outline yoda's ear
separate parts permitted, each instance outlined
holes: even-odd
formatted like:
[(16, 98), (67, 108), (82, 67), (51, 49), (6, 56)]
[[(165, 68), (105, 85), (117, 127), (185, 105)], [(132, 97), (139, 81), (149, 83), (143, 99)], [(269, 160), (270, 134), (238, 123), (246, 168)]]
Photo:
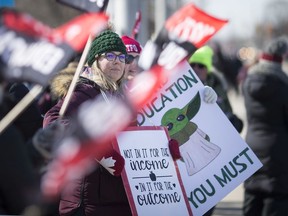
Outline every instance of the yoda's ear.
[(197, 93), (192, 99), (182, 110), (186, 115), (189, 120), (191, 120), (198, 112), (200, 108), (201, 104), (201, 100), (199, 90)]

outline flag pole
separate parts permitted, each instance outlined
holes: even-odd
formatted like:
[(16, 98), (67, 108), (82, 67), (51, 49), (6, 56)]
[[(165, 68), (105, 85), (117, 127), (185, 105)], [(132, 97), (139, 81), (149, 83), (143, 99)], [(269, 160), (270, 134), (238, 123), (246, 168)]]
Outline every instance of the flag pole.
[(34, 100), (38, 95), (42, 92), (43, 88), (41, 85), (35, 85), (13, 108), (6, 114), (0, 122), (0, 134), (19, 116)]
[(89, 36), (82, 54), (79, 62), (77, 66), (76, 71), (73, 78), (68, 90), (67, 94), (64, 99), (63, 103), (59, 112), (60, 117), (63, 117), (65, 114), (67, 108), (72, 96), (72, 94), (75, 88), (76, 84), (81, 72), (84, 65), (92, 42), (92, 38), (90, 34)]
[[(85, 46), (81, 56), (80, 60), (76, 69), (75, 74), (69, 87), (67, 94), (64, 99), (63, 103), (59, 112), (59, 115), (61, 119), (65, 114), (67, 108), (70, 101), (78, 79), (85, 63), (93, 38), (92, 39), (91, 33), (88, 38)], [(101, 6), (99, 12), (104, 12), (106, 11), (109, 0), (104, 0), (103, 3), (102, 8)]]

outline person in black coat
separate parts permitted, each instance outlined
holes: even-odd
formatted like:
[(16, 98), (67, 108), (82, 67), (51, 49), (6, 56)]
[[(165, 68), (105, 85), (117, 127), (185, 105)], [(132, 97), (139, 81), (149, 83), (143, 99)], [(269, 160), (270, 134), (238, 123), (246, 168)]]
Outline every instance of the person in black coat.
[[(37, 130), (42, 127), (43, 118), (42, 117), (39, 109), (36, 103), (36, 102), (33, 101), (19, 116), (15, 119), (14, 124), (22, 134), (23, 137), (25, 142), (31, 139)], [(23, 83), (19, 82), (15, 82), (13, 83), (9, 83), (6, 87), (6, 91), (10, 98), (11, 98), (10, 102), (7, 102), (7, 106), (8, 106), (10, 110), (18, 103), (22, 100), (29, 91), (28, 87)]]
[[(34, 152), (38, 152), (29, 143), (32, 136), (39, 126), (39, 119), (43, 119), (38, 115), (36, 105), (32, 104), (13, 122), (11, 122), (9, 126), (0, 129), (0, 171), (1, 175), (0, 182), (0, 215), (35, 215), (36, 210), (41, 216), (55, 216), (54, 200), (50, 201), (43, 197), (40, 187), (41, 177), (34, 165), (31, 155), (32, 148)], [(8, 79), (7, 81), (2, 77), (1, 64), (0, 62), (0, 120), (2, 120), (6, 115), (29, 90), (21, 83), (16, 83), (10, 84)]]
[(280, 216), (288, 215), (288, 156), (287, 158), (288, 148), (288, 77), (281, 68), (282, 56), (287, 53), (288, 47), (286, 38), (281, 37), (272, 41), (264, 51), (258, 63), (253, 66), (249, 69), (247, 77), (243, 84), (243, 92), (247, 114), (248, 127), (246, 137), (246, 141), (264, 166), (260, 169), (244, 182), (245, 195), (244, 198), (244, 216), (253, 216), (257, 215), (262, 216)]
[[(38, 205), (40, 198), (40, 185), (39, 177), (33, 168), (25, 143), (23, 135), (16, 125), (12, 124), (0, 132), (0, 171), (1, 175), (0, 182), (0, 215), (8, 214), (19, 215), (21, 214), (31, 206)], [(12, 102), (9, 93), (5, 91), (6, 82), (0, 80), (0, 120), (4, 117), (9, 110), (9, 106)]]

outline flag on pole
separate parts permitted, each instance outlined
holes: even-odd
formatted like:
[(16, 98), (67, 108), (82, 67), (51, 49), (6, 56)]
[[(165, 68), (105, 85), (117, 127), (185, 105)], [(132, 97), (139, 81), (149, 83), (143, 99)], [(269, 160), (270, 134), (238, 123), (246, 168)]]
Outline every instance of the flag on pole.
[(135, 39), (137, 39), (140, 29), (142, 17), (141, 12), (140, 10), (136, 12), (135, 22), (133, 27), (131, 37)]
[(18, 12), (18, 11), (6, 8), (0, 9), (0, 60), (3, 67), (2, 71), (5, 79), (25, 81), (39, 84), (43, 86), (48, 85), (49, 80), (64, 67), (77, 53), (82, 51), (85, 45), (89, 35), (96, 35), (107, 26), (108, 20), (108, 16), (103, 13), (92, 13), (80, 15), (66, 24), (55, 29), (53, 29), (36, 20), (28, 14)]
[(57, 0), (58, 2), (66, 5), (73, 8), (86, 12), (103, 12), (106, 10), (109, 0), (93, 0), (95, 1), (89, 0)]

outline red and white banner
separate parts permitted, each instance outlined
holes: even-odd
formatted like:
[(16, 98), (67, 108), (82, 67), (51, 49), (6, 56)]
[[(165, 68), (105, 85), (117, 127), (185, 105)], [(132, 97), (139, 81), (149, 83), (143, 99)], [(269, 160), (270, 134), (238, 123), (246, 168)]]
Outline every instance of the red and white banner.
[(187, 41), (193, 44), (198, 48), (202, 46), (218, 31), (229, 21), (227, 20), (219, 19), (208, 14), (191, 3), (192, 4), (188, 4), (178, 11), (170, 18), (166, 21), (165, 26), (170, 33), (171, 38), (175, 37), (175, 35), (183, 41)]

